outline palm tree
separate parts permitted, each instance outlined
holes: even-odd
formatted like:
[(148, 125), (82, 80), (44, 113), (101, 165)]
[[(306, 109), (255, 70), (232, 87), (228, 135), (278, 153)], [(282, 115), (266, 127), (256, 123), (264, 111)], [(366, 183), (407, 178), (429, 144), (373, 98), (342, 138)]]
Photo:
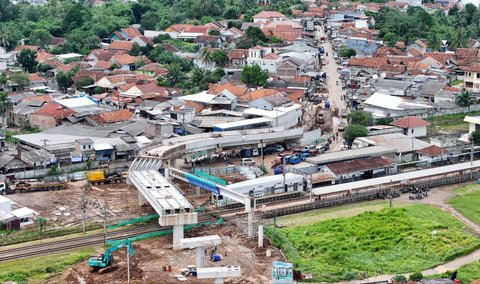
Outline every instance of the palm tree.
[[(200, 58), (201, 62), (205, 64), (207, 69), (211, 69), (211, 67), (208, 67), (213, 63), (213, 53), (206, 47), (205, 47), (201, 49), (200, 54)], [(214, 64), (213, 68), (215, 66)]]
[(8, 49), (12, 44), (12, 40), (10, 32), (4, 25), (0, 26), (0, 46), (6, 48), (4, 49)]
[(463, 89), (461, 92), (456, 95), (456, 104), (462, 107), (469, 107), (474, 101), (474, 97), (473, 99), (472, 94), (470, 91)]
[(12, 102), (6, 93), (2, 92), (0, 92), (0, 115), (2, 118), (2, 123), (4, 131), (6, 129), (7, 119), (6, 120), (7, 115), (12, 109), (13, 105)]
[(205, 73), (204, 69), (201, 68), (197, 66), (196, 66), (192, 69), (191, 74), (191, 78), (194, 83), (198, 83), (205, 77)]
[(47, 223), (47, 219), (46, 219), (43, 217), (37, 217), (34, 221), (34, 222), (39, 228), (40, 234), (42, 234), (44, 228)]
[(458, 32), (453, 33), (452, 37), (450, 41), (450, 46), (452, 49), (463, 48), (461, 47), (466, 47), (468, 42), (468, 35), (465, 29), (461, 28), (457, 31)]

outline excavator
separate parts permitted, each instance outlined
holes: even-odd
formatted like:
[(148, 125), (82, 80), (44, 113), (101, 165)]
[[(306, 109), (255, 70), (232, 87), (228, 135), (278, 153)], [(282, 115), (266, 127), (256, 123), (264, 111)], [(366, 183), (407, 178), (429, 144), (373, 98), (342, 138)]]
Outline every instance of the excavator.
[(131, 245), (131, 241), (128, 239), (126, 239), (108, 248), (105, 252), (105, 253), (100, 256), (91, 257), (87, 262), (94, 272), (99, 270), (103, 268), (109, 267), (112, 263), (112, 256), (111, 254), (115, 251), (121, 248), (126, 246), (127, 247), (127, 251), (130, 256), (133, 256), (133, 246)]

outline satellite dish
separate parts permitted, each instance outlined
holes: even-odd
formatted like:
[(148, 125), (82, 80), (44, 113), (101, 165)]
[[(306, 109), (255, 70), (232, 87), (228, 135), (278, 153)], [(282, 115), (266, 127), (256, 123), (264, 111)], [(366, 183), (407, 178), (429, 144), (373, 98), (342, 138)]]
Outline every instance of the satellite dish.
[(385, 78), (386, 77), (386, 73), (384, 72), (383, 71), (380, 75), (381, 78)]
[(378, 79), (378, 75), (377, 74), (373, 74), (372, 77), (372, 79), (377, 80)]

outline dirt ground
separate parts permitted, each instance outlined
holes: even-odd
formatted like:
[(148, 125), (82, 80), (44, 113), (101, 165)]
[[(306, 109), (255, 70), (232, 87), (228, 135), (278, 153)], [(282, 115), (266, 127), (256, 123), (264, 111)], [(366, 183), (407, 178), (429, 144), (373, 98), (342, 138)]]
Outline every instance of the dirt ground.
[[(224, 283), (241, 284), (261, 284), (270, 282), (272, 261), (285, 261), (280, 251), (271, 247), (266, 239), (264, 243), (269, 247), (257, 248), (257, 240), (249, 240), (238, 234), (233, 226), (227, 224), (219, 228), (213, 227), (205, 228), (186, 233), (185, 237), (192, 237), (218, 234), (222, 240), (222, 244), (217, 247), (217, 251), (222, 257), (221, 262), (213, 263), (206, 257), (205, 262), (205, 267), (229, 265), (240, 265), (242, 277), (226, 279)], [(188, 265), (195, 265), (195, 250), (186, 250), (175, 253), (171, 248), (172, 237), (162, 237), (134, 243), (134, 256), (130, 259), (132, 283), (180, 283), (174, 275), (180, 274), (180, 270)], [(104, 274), (92, 273), (85, 262), (73, 266), (63, 274), (60, 278), (44, 282), (49, 284), (62, 283), (125, 283), (127, 279), (126, 260), (126, 249), (120, 249), (114, 253), (113, 270)], [(189, 275), (187, 283), (212, 283), (214, 279), (208, 280), (201, 280)], [(272, 250), (272, 256), (267, 258), (266, 253), (267, 248)], [(163, 267), (172, 266), (172, 272), (163, 271)], [(101, 254), (104, 250), (99, 248), (96, 253)], [(210, 254), (211, 248), (206, 248)]]
[[(9, 199), (17, 203), (16, 207), (28, 207), (36, 211), (51, 222), (59, 226), (63, 226), (73, 224), (78, 224), (81, 220), (82, 188), (87, 183), (86, 181), (70, 182), (67, 189), (58, 191), (46, 191), (7, 195)], [(93, 222), (101, 220), (102, 206), (106, 200), (107, 205), (107, 219), (109, 223), (119, 220), (135, 217), (150, 212), (150, 208), (138, 207), (138, 198), (136, 190), (125, 183), (119, 184), (91, 186), (91, 190), (85, 190), (85, 199), (87, 204), (86, 217), (87, 222)]]

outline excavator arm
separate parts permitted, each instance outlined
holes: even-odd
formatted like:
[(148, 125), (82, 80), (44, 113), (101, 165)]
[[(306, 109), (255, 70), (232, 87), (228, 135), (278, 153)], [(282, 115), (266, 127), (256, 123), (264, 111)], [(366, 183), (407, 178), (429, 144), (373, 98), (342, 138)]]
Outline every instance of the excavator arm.
[(121, 248), (126, 246), (127, 247), (127, 251), (131, 257), (132, 255), (133, 257), (133, 247), (129, 239), (126, 239), (108, 248), (105, 252), (101, 257), (93, 257), (88, 260), (88, 265), (94, 268), (103, 268), (109, 266), (111, 263), (111, 254), (115, 251)]

